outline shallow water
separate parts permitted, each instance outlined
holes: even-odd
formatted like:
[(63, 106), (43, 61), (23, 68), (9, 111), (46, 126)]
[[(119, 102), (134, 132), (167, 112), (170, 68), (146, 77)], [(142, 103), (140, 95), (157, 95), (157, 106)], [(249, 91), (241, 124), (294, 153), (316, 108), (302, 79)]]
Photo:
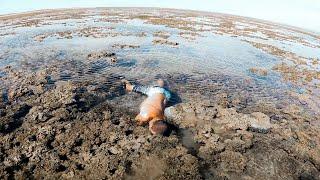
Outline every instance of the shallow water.
[[(18, 27), (6, 25), (0, 29), (0, 34), (11, 33), (15, 35), (4, 35), (0, 40), (0, 63), (1, 67), (10, 66), (28, 71), (35, 71), (52, 66), (58, 66), (58, 71), (52, 77), (52, 81), (95, 81), (99, 83), (98, 79), (115, 73), (117, 77), (135, 80), (144, 83), (151, 83), (156, 77), (177, 74), (193, 77), (180, 82), (190, 91), (200, 88), (202, 93), (213, 91), (223, 91), (234, 94), (245, 91), (255, 97), (262, 99), (268, 97), (272, 102), (277, 96), (287, 100), (286, 91), (300, 92), (303, 88), (284, 81), (279, 73), (271, 69), (282, 61), (281, 57), (263, 51), (247, 43), (244, 39), (270, 44), (308, 58), (315, 58), (320, 48), (311, 48), (290, 40), (280, 42), (269, 37), (266, 41), (259, 39), (268, 37), (264, 33), (264, 27), (258, 27), (249, 22), (238, 21), (235, 27), (239, 29), (256, 28), (256, 31), (243, 36), (212, 33), (210, 29), (215, 33), (217, 24), (211, 17), (193, 18), (184, 18), (198, 23), (206, 22), (206, 25), (196, 24), (192, 26), (201, 29), (197, 32), (179, 29), (179, 26), (173, 27), (165, 23), (153, 24), (144, 19), (135, 18), (131, 13), (120, 13), (116, 10), (118, 14), (114, 16), (105, 16), (101, 14), (104, 10), (89, 11), (80, 18), (59, 19), (59, 14), (53, 19), (46, 17), (34, 26), (26, 26)], [(107, 58), (88, 60), (88, 53), (103, 51), (116, 52), (117, 62), (112, 65)], [(262, 68), (269, 73), (262, 76), (248, 71), (254, 67)], [(179, 45), (163, 44), (154, 44), (152, 40), (160, 40), (172, 42), (177, 42)], [(320, 40), (302, 34), (300, 38), (306, 37), (306, 41), (313, 42), (316, 46)], [(209, 83), (214, 81), (220, 81), (220, 89), (212, 89), (213, 85)], [(292, 32), (287, 32), (280, 28), (276, 30), (281, 34), (299, 34)], [(198, 33), (187, 38), (180, 35), (182, 33)], [(168, 34), (167, 39), (154, 34), (158, 32)], [(137, 46), (120, 48), (116, 45), (132, 45)], [(39, 42), (34, 38), (41, 35), (45, 36)], [(40, 17), (25, 18), (26, 20), (41, 19), (41, 14)], [(13, 24), (19, 24), (19, 19), (16, 19)], [(224, 80), (214, 79), (225, 76)], [(245, 85), (237, 82), (246, 82), (250, 82)], [(0, 76), (6, 75), (3, 71)], [(114, 83), (109, 81), (109, 86)], [(2, 89), (8, 89), (4, 85)]]
[[(318, 52), (320, 48), (320, 36), (292, 28), (251, 19), (220, 14), (177, 10), (141, 8), (98, 8), (94, 9), (55, 10), (0, 18), (0, 179), (22, 179), (26, 177), (48, 177), (52, 179), (70, 178), (79, 179), (146, 179), (150, 178), (175, 179), (279, 179), (286, 177), (293, 179), (311, 179), (319, 176), (319, 140), (320, 78)], [(135, 83), (153, 85), (158, 78), (164, 79), (173, 96), (165, 111), (166, 119), (170, 132), (164, 136), (152, 136), (147, 127), (138, 126), (134, 119), (139, 110), (139, 104), (146, 98), (139, 94), (126, 92), (121, 80), (126, 79)]]

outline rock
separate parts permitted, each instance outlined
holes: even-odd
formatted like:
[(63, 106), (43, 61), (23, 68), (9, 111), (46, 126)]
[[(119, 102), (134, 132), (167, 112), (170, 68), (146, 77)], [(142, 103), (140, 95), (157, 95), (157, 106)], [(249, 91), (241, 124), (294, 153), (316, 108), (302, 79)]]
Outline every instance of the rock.
[(256, 132), (263, 133), (268, 133), (270, 130), (272, 126), (272, 124), (270, 122), (270, 118), (266, 115), (260, 112), (255, 112), (250, 115), (255, 118), (250, 118), (249, 123), (249, 129)]
[(218, 118), (216, 119), (216, 123), (223, 124), (226, 129), (233, 130), (245, 130), (249, 129), (256, 132), (261, 133), (266, 133), (270, 131), (271, 127), (270, 118), (266, 115), (260, 112), (256, 112), (251, 114), (250, 115), (246, 114), (237, 113), (235, 109), (231, 108), (221, 108), (219, 109)]
[(36, 86), (31, 86), (29, 87), (32, 91), (34, 94), (39, 95), (44, 93), (45, 91), (43, 85), (38, 85)]
[(167, 119), (171, 122), (180, 126), (180, 128), (184, 128), (193, 127), (197, 125), (204, 125), (206, 121), (210, 121), (216, 117), (217, 113), (217, 107), (206, 104), (198, 104), (196, 105), (192, 103), (182, 103), (177, 105), (166, 108), (164, 113)]
[(240, 153), (239, 152), (227, 151), (223, 151), (219, 156), (219, 160), (221, 163), (219, 166), (219, 170), (226, 172), (243, 172), (246, 166), (247, 159)]
[(48, 34), (40, 34), (42, 35), (38, 35), (34, 37), (34, 40), (40, 42), (42, 42), (47, 36), (48, 38)]
[(115, 155), (121, 153), (118, 149), (119, 148), (117, 148), (114, 146), (109, 148), (109, 152)]
[(218, 109), (217, 120), (216, 118), (215, 122), (224, 126), (222, 127), (227, 130), (247, 130), (249, 125), (248, 122), (250, 119), (249, 115), (238, 113), (237, 113), (235, 109), (231, 108), (220, 108)]
[(134, 49), (139, 48), (141, 47), (139, 45), (135, 45), (121, 44), (115, 44), (111, 47), (116, 48), (125, 49), (130, 48)]
[(58, 109), (53, 111), (52, 113), (53, 117), (57, 119), (58, 120), (64, 120), (68, 119), (69, 114), (70, 114), (68, 110), (65, 108), (60, 108)]
[(168, 45), (174, 46), (178, 46), (180, 44), (178, 42), (174, 42), (164, 39), (156, 39), (152, 41), (153, 43), (153, 44)]
[(105, 121), (106, 120), (110, 120), (112, 116), (112, 112), (109, 110), (105, 111), (103, 111)]
[(90, 60), (94, 60), (103, 58), (108, 57), (114, 57), (116, 54), (113, 52), (101, 51), (97, 51), (99, 52), (95, 52), (88, 54), (87, 59)]
[(240, 131), (236, 131), (238, 132), (234, 134), (232, 138), (228, 139), (225, 140), (224, 143), (226, 147), (225, 149), (227, 150), (239, 152), (243, 153), (246, 152), (247, 149), (251, 148), (253, 144), (252, 139), (253, 141), (253, 135), (251, 132), (239, 130)]
[(41, 106), (35, 106), (31, 108), (27, 116), (28, 116), (28, 117), (31, 121), (40, 122), (44, 122), (48, 120), (51, 116), (48, 109), (46, 109)]
[(49, 79), (48, 74), (48, 70), (46, 69), (42, 69), (44, 70), (39, 70), (41, 71), (36, 72), (35, 77), (36, 85), (42, 85), (47, 84)]
[(249, 69), (250, 72), (260, 76), (267, 76), (268, 75), (268, 71), (265, 69), (257, 67), (254, 67)]
[(201, 145), (198, 150), (198, 156), (205, 159), (211, 159), (213, 155), (221, 152), (225, 150), (225, 145), (221, 142), (220, 141), (220, 136), (216, 134), (213, 134), (208, 137), (204, 136), (198, 134), (195, 138), (197, 143)]
[(216, 96), (219, 105), (225, 108), (227, 107), (229, 102), (228, 101), (228, 94), (226, 93), (221, 93), (217, 95), (217, 98)]
[(30, 95), (33, 94), (32, 90), (31, 90), (26, 87), (21, 86), (17, 87), (13, 87), (9, 89), (8, 93), (8, 97), (10, 100), (14, 100), (15, 99), (26, 95)]
[(110, 58), (111, 63), (116, 63), (117, 62), (117, 58), (118, 57), (114, 56), (112, 58), (111, 56), (111, 60)]
[(70, 82), (59, 82), (57, 83), (56, 84), (56, 88), (49, 91), (47, 91), (38, 98), (38, 101), (42, 104), (44, 108), (49, 108), (53, 109), (72, 104), (76, 102), (76, 95), (75, 91), (76, 87)]
[(165, 113), (166, 118), (171, 119), (177, 119), (181, 118), (181, 114), (180, 116), (179, 111), (177, 108), (178, 107), (172, 106), (165, 108), (164, 115)]
[(170, 33), (168, 32), (160, 31), (156, 31), (158, 32), (154, 32), (153, 35), (155, 37), (159, 37), (164, 39), (168, 39), (170, 37)]

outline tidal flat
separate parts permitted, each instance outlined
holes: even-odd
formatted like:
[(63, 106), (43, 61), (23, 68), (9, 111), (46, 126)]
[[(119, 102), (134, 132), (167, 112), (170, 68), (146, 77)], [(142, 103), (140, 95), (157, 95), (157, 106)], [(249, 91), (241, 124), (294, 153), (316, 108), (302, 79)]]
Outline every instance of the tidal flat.
[[(0, 16), (0, 179), (7, 179), (151, 179), (320, 179), (320, 35), (302, 29), (260, 20), (224, 14), (171, 9), (143, 8), (85, 8), (77, 9), (44, 10), (25, 13)], [(122, 80), (143, 84), (152, 84), (159, 78), (165, 79), (173, 97), (165, 113), (172, 130), (168, 136), (152, 136), (147, 127), (138, 126), (134, 119), (139, 110), (139, 105), (146, 97), (124, 91)]]

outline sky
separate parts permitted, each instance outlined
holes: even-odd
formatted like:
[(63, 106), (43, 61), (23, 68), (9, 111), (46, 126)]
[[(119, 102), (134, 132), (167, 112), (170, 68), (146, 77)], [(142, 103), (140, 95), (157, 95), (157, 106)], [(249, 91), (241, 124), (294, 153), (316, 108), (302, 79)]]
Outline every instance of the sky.
[(0, 0), (0, 14), (4, 14), (43, 9), (63, 8), (80, 7), (158, 7), (169, 8), (186, 9), (199, 10), (223, 13), (251, 17), (295, 26), (316, 32), (320, 32), (320, 0)]

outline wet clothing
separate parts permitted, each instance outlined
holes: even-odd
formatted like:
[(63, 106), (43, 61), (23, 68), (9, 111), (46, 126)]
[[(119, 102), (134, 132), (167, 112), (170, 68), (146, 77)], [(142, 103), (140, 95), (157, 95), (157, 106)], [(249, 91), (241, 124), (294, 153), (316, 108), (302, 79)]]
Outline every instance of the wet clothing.
[(171, 93), (169, 91), (162, 87), (156, 86), (148, 86), (138, 85), (134, 85), (133, 88), (133, 92), (141, 93), (147, 95), (149, 97), (154, 96), (152, 95), (157, 94), (159, 93), (164, 95), (165, 96), (165, 100), (168, 102), (169, 101), (171, 97)]

